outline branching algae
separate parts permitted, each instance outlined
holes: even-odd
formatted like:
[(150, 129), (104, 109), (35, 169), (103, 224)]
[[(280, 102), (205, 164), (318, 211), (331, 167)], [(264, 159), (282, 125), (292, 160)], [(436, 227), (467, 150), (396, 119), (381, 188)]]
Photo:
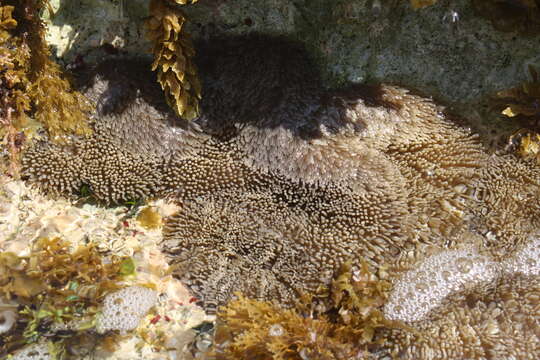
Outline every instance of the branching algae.
[(114, 256), (106, 261), (93, 244), (82, 245), (72, 250), (70, 243), (58, 238), (41, 238), (34, 245), (28, 257), (21, 257), (9, 252), (0, 253), (0, 296), (8, 299), (16, 298), (18, 306), (11, 310), (16, 319), (11, 328), (6, 330), (0, 340), (0, 357), (25, 345), (46, 341), (52, 343), (56, 353), (53, 358), (62, 358), (67, 344), (76, 344), (96, 328), (96, 318), (105, 295), (124, 286), (123, 281), (126, 277), (134, 274), (133, 260), (128, 257), (120, 257)]
[(9, 146), (11, 154), (12, 173), (16, 172), (16, 163), (20, 133), (31, 118), (38, 120), (48, 131), (52, 139), (61, 140), (63, 135), (75, 133), (79, 135), (88, 134), (90, 130), (87, 124), (87, 116), (90, 106), (80, 94), (72, 90), (68, 81), (57, 64), (50, 59), (50, 52), (45, 41), (45, 27), (38, 14), (49, 4), (46, 0), (25, 0), (23, 1), (4, 1), (0, 11), (1, 20), (0, 31), (0, 132)]
[(150, 12), (151, 18), (147, 21), (148, 34), (154, 45), (153, 49), (154, 59), (152, 70), (157, 71), (158, 81), (165, 93), (167, 101), (177, 114), (187, 119), (194, 119), (199, 113), (198, 102), (201, 96), (201, 85), (196, 75), (197, 71), (192, 59), (195, 54), (192, 44), (183, 27), (186, 20), (182, 12), (174, 7), (174, 4), (181, 4), (194, 3), (198, 0), (150, 0)]

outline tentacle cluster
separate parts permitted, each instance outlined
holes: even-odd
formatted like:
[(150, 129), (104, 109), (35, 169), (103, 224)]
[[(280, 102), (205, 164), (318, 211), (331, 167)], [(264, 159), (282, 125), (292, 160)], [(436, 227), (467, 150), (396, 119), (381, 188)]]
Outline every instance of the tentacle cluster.
[[(394, 291), (385, 309), (388, 317), (412, 323), (424, 337), (421, 342), (410, 332), (391, 333), (396, 348), (388, 350), (406, 358), (518, 357), (527, 351), (538, 355), (538, 339), (525, 330), (534, 325), (521, 314), (538, 312), (538, 288), (537, 235), (540, 225), (540, 173), (536, 166), (510, 156), (488, 155), (474, 134), (450, 120), (432, 101), (395, 86), (355, 86), (339, 91), (323, 91), (301, 47), (284, 40), (252, 37), (201, 44), (198, 65), (202, 78), (201, 116), (188, 124), (175, 118), (142, 90), (144, 86), (112, 65), (116, 73), (99, 76), (85, 89), (98, 105), (94, 137), (77, 139), (62, 148), (46, 143), (27, 149), (23, 162), (25, 176), (53, 195), (76, 193), (85, 183), (103, 203), (113, 203), (136, 197), (166, 196), (180, 202), (181, 210), (165, 222), (163, 249), (170, 253), (175, 272), (210, 310), (226, 302), (236, 290), (254, 298), (275, 300), (289, 306), (300, 292), (315, 290), (319, 284), (328, 284), (341, 264), (352, 258), (354, 266), (363, 258), (371, 264), (407, 265), (402, 276), (394, 276)], [(423, 252), (427, 245), (438, 249), (434, 252)]]

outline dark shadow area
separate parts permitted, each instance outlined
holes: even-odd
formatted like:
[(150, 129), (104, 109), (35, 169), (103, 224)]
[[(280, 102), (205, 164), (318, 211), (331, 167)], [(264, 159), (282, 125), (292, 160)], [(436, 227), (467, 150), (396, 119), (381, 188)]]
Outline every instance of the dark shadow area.
[(367, 106), (381, 106), (395, 109), (401, 105), (383, 100), (380, 86), (372, 85), (352, 84), (339, 90), (325, 90), (318, 72), (303, 44), (281, 36), (272, 36), (257, 34), (230, 37), (216, 36), (196, 43), (197, 54), (196, 60), (202, 85), (201, 116), (196, 121), (209, 133), (218, 134), (247, 123), (262, 128), (285, 127), (293, 134), (305, 139), (321, 138), (320, 126), (324, 125), (326, 130), (336, 134), (343, 126), (360, 126), (350, 122), (345, 113), (346, 108), (359, 99), (363, 99)]
[(148, 104), (164, 115), (168, 123), (176, 127), (187, 128), (189, 122), (178, 117), (167, 104), (161, 88), (157, 81), (156, 76), (150, 69), (150, 61), (145, 58), (115, 58), (106, 60), (95, 66), (86, 68), (77, 72), (74, 77), (76, 89), (84, 94), (96, 104), (96, 112), (98, 116), (120, 115), (129, 108), (130, 104), (139, 99)]
[[(345, 112), (361, 98), (367, 106), (397, 109), (402, 105), (385, 100), (380, 85), (353, 84), (338, 90), (325, 90), (317, 70), (303, 44), (280, 36), (251, 34), (239, 36), (214, 36), (196, 43), (196, 62), (202, 86), (201, 116), (193, 121), (206, 132), (219, 137), (227, 137), (239, 131), (243, 126), (248, 125), (271, 129), (281, 127), (288, 130), (295, 136), (308, 140), (322, 137), (321, 126), (331, 133), (338, 133), (343, 126), (353, 126), (359, 131), (363, 129), (363, 125), (349, 120)], [(93, 67), (85, 66), (74, 73), (76, 88), (96, 103), (98, 116), (119, 115), (125, 111), (133, 101), (139, 98), (166, 114), (169, 123), (182, 128), (189, 128), (189, 122), (176, 116), (167, 104), (162, 90), (156, 79), (156, 74), (150, 70), (150, 60), (143, 57), (134, 58), (116, 57), (104, 61)], [(100, 82), (95, 90), (96, 81)]]

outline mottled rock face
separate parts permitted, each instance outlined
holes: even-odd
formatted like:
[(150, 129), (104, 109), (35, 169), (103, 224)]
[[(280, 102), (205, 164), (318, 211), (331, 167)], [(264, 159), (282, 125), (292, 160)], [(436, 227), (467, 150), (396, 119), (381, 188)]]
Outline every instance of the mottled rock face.
[[(176, 273), (210, 311), (229, 300), (236, 290), (255, 298), (275, 300), (285, 305), (292, 304), (300, 291), (313, 291), (321, 284), (327, 284), (341, 264), (351, 258), (356, 266), (363, 258), (373, 265), (389, 264), (407, 272), (395, 275), (394, 303), (407, 296), (411, 304), (388, 305), (387, 316), (414, 323), (450, 308), (444, 301), (459, 292), (477, 291), (516, 276), (526, 254), (534, 250), (538, 228), (540, 179), (537, 168), (514, 157), (488, 154), (474, 134), (449, 120), (440, 106), (396, 86), (352, 86), (338, 91), (324, 92), (300, 46), (280, 39), (251, 36), (201, 44), (199, 64), (203, 86), (202, 116), (190, 124), (175, 121), (144, 96), (144, 90), (127, 97), (122, 90), (122, 67), (105, 82), (99, 75), (87, 88), (95, 100), (106, 99), (115, 112), (96, 114), (96, 134), (89, 139), (78, 139), (64, 149), (46, 143), (28, 150), (23, 161), (25, 175), (51, 194), (72, 194), (84, 182), (102, 202), (113, 203), (133, 197), (167, 196), (182, 205), (180, 211), (165, 222), (163, 249), (168, 252)], [(537, 263), (528, 262), (523, 283), (537, 279)], [(408, 297), (409, 283), (419, 284)], [(430, 286), (430, 271), (439, 282)], [(145, 78), (128, 72), (130, 79)], [(425, 251), (428, 246), (438, 251)]]
[[(486, 113), (485, 101), (496, 92), (516, 85), (527, 77), (527, 64), (538, 64), (538, 30), (534, 36), (524, 36), (520, 28), (538, 24), (537, 11), (531, 12), (532, 23), (517, 15), (528, 12), (521, 1), (479, 1), (464, 0), (438, 1), (432, 6), (415, 11), (409, 1), (337, 0), (332, 1), (322, 0), (297, 1), (285, 0), (259, 1), (253, 0), (217, 1), (208, 0), (182, 7), (189, 21), (184, 25), (195, 40), (216, 32), (232, 36), (252, 33), (279, 34), (302, 41), (309, 47), (310, 55), (315, 58), (325, 86), (338, 86), (349, 81), (362, 82), (369, 80), (405, 84), (452, 105), (462, 115), (472, 118), (485, 135), (496, 141), (499, 137), (490, 135), (490, 131), (512, 133), (510, 121), (496, 121), (495, 112)], [(113, 1), (107, 0), (82, 0), (78, 2), (51, 0), (56, 15), (52, 18), (45, 12), (48, 29), (47, 42), (53, 46), (54, 54), (67, 63), (71, 63), (82, 53), (88, 63), (94, 63), (107, 56), (106, 49), (140, 55), (148, 52), (150, 45), (142, 30), (148, 14), (148, 0)], [(509, 21), (517, 25), (509, 29), (496, 25)], [(534, 8), (534, 1), (522, 1)]]

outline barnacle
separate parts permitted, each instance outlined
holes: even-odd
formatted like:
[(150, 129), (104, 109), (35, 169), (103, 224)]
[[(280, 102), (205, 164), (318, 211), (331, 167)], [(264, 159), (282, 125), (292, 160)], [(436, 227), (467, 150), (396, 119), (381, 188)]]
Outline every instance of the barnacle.
[(525, 243), (518, 247), (514, 252), (511, 257), (505, 260), (502, 266), (504, 272), (513, 274), (516, 273), (520, 273), (529, 276), (536, 276), (540, 275), (540, 267), (538, 262), (540, 258), (539, 254), (540, 248), (540, 232), (535, 232), (528, 237)]
[(401, 278), (395, 281), (389, 300), (385, 305), (385, 316), (390, 319), (409, 322), (421, 320), (434, 308), (440, 305), (442, 301), (454, 292), (488, 283), (492, 283), (499, 273), (499, 265), (488, 257), (480, 254), (473, 248), (455, 250), (447, 250), (428, 257), (417, 267), (409, 271)]
[(182, 12), (169, 3), (185, 4), (192, 1), (151, 0), (149, 5), (151, 18), (147, 21), (148, 34), (154, 45), (152, 52), (154, 54), (153, 71), (158, 70), (158, 81), (165, 93), (169, 104), (177, 114), (187, 119), (194, 119), (199, 113), (198, 102), (201, 96), (201, 89), (199, 81), (196, 75), (197, 70), (192, 60), (194, 52), (191, 42), (183, 27), (186, 20)]
[(156, 291), (140, 286), (130, 286), (109, 294), (104, 298), (102, 313), (98, 316), (96, 330), (100, 333), (104, 333), (111, 330), (119, 330), (125, 332), (135, 329), (138, 325), (140, 320), (157, 301), (157, 295)]
[(469, 358), (536, 358), (540, 352), (537, 320), (527, 321), (538, 317), (539, 276), (540, 270), (537, 264), (539, 238), (537, 230), (528, 236), (525, 244), (521, 244), (511, 255), (499, 260), (480, 247), (483, 237), (466, 233), (461, 235), (468, 237), (469, 245), (454, 249), (437, 250), (434, 255), (423, 256), (423, 260), (415, 264), (404, 274), (393, 280), (394, 285), (384, 306), (385, 318), (406, 321), (415, 331), (392, 330), (383, 335), (389, 337), (390, 353), (401, 358), (417, 358), (434, 359), (443, 356), (450, 359)]

